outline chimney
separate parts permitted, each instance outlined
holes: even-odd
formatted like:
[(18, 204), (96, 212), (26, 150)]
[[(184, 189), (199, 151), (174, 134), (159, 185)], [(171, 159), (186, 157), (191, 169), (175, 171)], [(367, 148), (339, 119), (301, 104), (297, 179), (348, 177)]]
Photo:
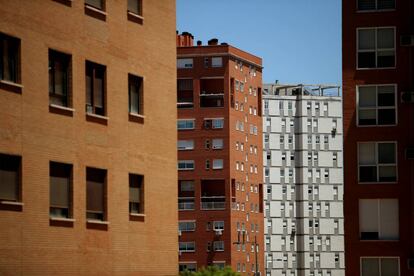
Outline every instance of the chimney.
[(177, 30), (176, 40), (177, 46), (178, 47), (190, 47), (194, 46), (193, 43), (194, 38), (192, 34), (188, 32), (184, 32), (180, 35)]
[(197, 41), (197, 46), (202, 46), (202, 41), (200, 40)]
[(214, 39), (210, 39), (208, 42), (209, 47), (210, 46), (214, 46), (218, 45), (218, 39), (216, 38), (212, 38)]

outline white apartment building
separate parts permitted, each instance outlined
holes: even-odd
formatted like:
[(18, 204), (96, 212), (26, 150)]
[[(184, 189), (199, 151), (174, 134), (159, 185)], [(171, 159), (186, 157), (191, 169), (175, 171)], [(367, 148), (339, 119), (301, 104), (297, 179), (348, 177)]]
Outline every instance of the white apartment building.
[(266, 276), (345, 276), (344, 265), (343, 184), (343, 156), (342, 103), (338, 87), (317, 85), (290, 85), (271, 84), (263, 86), (264, 175), (265, 191), (265, 254)]

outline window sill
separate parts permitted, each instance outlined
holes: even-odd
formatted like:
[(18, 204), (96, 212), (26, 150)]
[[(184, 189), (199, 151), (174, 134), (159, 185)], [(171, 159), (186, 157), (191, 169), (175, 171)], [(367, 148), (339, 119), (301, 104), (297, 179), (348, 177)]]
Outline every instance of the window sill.
[(11, 201), (3, 200), (5, 201), (0, 201), (0, 204), (4, 205), (19, 206), (24, 206), (24, 203), (23, 202)]
[(66, 107), (54, 104), (49, 104), (49, 112), (52, 113), (73, 117), (73, 113), (76, 111), (72, 108)]
[(87, 223), (90, 224), (105, 225), (109, 225), (109, 221), (94, 220), (88, 219), (87, 218)]
[(55, 2), (65, 5), (69, 7), (73, 6), (72, 5), (73, 0), (52, 0)]
[(130, 111), (129, 116), (129, 121), (138, 123), (143, 124), (144, 122), (145, 116), (140, 114), (135, 113), (131, 113)]
[(22, 90), (24, 86), (20, 84), (13, 82), (4, 80), (0, 80), (0, 89), (8, 90), (8, 91), (20, 94), (22, 93)]
[(99, 123), (105, 125), (109, 124), (108, 123), (109, 117), (104, 116), (91, 113), (86, 113), (86, 120), (92, 122)]
[(144, 17), (133, 12), (129, 11), (127, 13), (127, 17), (129, 21), (142, 25), (143, 25)]
[(76, 221), (75, 219), (71, 218), (55, 217), (49, 217), (50, 222), (51, 221), (62, 222), (72, 222), (72, 223)]
[(85, 4), (85, 14), (86, 14), (99, 20), (106, 21), (106, 19), (107, 13), (104, 11), (94, 7), (87, 4)]
[(4, 201), (0, 201), (0, 210), (10, 211), (14, 211), (21, 212), (23, 209), (24, 203), (22, 202), (18, 202), (14, 201), (2, 200)]
[(131, 221), (145, 221), (146, 214), (138, 213), (129, 213), (129, 217)]

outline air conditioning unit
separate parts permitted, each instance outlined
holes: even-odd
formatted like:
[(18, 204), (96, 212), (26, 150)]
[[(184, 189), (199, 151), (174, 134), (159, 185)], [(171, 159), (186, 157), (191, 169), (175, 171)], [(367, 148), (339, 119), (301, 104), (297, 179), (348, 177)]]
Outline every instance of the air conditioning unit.
[(404, 92), (401, 92), (401, 102), (406, 103), (414, 103), (414, 91), (408, 91)]
[(410, 160), (414, 159), (414, 148), (406, 148), (405, 153), (406, 159), (412, 159)]
[(331, 132), (332, 136), (335, 136), (337, 132), (337, 129), (336, 128), (332, 128)]
[(219, 236), (221, 236), (223, 234), (223, 230), (221, 229), (217, 229), (219, 230), (214, 230), (216, 235)]
[(408, 269), (414, 269), (414, 258), (408, 258), (407, 262), (408, 264)]
[(400, 40), (400, 44), (401, 46), (410, 47), (414, 46), (414, 35), (401, 35)]

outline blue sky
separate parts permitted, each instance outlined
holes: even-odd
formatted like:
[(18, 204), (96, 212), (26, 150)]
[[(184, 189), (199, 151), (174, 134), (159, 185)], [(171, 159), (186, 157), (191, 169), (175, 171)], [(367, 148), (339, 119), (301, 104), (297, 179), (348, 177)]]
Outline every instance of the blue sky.
[(263, 82), (272, 82), (278, 79), (280, 83), (299, 83), (314, 84), (318, 83), (341, 84), (341, 0), (335, 0), (181, 0), (177, 0), (177, 28), (180, 32), (187, 31), (193, 34), (196, 40), (202, 40), (204, 45), (210, 38), (218, 38), (220, 42), (225, 42), (263, 58)]

